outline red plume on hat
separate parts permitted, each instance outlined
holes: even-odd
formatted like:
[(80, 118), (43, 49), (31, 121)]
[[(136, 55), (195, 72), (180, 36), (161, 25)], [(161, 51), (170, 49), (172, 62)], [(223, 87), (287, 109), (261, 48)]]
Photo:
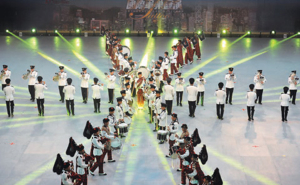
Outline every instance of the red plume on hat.
[(87, 120), (86, 125), (83, 132), (83, 136), (87, 138), (88, 139), (90, 139), (93, 133), (93, 128), (92, 124), (88, 121)]
[(73, 139), (74, 138), (70, 137), (69, 142), (69, 144), (66, 151), (66, 155), (68, 155), (72, 157), (75, 155), (77, 148), (78, 147), (76, 143)]

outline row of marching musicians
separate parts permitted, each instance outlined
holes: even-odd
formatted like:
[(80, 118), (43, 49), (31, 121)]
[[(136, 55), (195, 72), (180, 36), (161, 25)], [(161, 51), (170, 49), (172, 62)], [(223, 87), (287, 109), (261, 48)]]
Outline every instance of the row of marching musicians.
[[(54, 164), (53, 171), (54, 172), (61, 176), (61, 181), (63, 185), (77, 185), (81, 184), (86, 185), (88, 184), (88, 180), (87, 176), (90, 175), (94, 176), (97, 168), (99, 169), (98, 173), (100, 176), (104, 176), (108, 174), (104, 171), (104, 160), (107, 153), (108, 157), (108, 163), (116, 162), (115, 161), (112, 156), (112, 151), (115, 150), (120, 149), (122, 144), (120, 138), (124, 137), (128, 131), (128, 127), (131, 123), (126, 121), (124, 118), (129, 116), (123, 112), (122, 102), (123, 98), (120, 97), (116, 99), (118, 103), (115, 110), (114, 106), (109, 108), (109, 115), (103, 119), (103, 124), (102, 128), (98, 127), (94, 127), (88, 120), (87, 122), (82, 135), (88, 139), (91, 139), (92, 145), (91, 144), (90, 154), (87, 154), (82, 143), (78, 145), (72, 137), (70, 138), (68, 148), (67, 146), (66, 154), (72, 157), (74, 157), (77, 150), (77, 154), (75, 158), (76, 164), (76, 172), (74, 172), (74, 167), (73, 162), (69, 161), (64, 161), (61, 157), (59, 153), (57, 156), (57, 158)], [(115, 111), (117, 112), (115, 115)]]

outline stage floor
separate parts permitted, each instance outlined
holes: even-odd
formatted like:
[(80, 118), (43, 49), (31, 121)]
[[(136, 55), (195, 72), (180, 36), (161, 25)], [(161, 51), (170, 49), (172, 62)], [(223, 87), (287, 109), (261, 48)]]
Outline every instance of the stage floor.
[[(291, 39), (245, 38), (238, 40), (234, 38), (208, 38), (201, 43), (202, 60), (180, 69), (187, 81), (191, 77), (198, 77), (198, 72), (203, 71), (207, 80), (204, 107), (197, 106), (195, 118), (188, 117), (187, 97), (184, 93), (184, 107), (174, 106), (173, 111), (178, 114), (180, 124), (187, 123), (190, 134), (198, 127), (202, 143), (196, 147), (194, 151), (199, 152), (203, 144), (207, 146), (209, 157), (207, 164), (201, 166), (205, 174), (212, 175), (214, 169), (218, 166), (225, 185), (256, 185), (260, 184), (281, 185), (298, 185), (300, 169), (300, 140), (299, 97), (295, 105), (291, 104), (287, 123), (281, 123), (280, 103), (279, 98), (283, 86), (288, 86), (287, 81), (291, 70), (300, 70), (299, 60), (300, 52), (300, 38)], [(82, 104), (79, 75), (82, 67), (87, 67), (92, 79), (97, 75), (103, 83), (103, 72), (107, 72), (112, 64), (104, 52), (105, 44), (105, 39), (100, 37), (66, 37), (66, 41), (59, 37), (23, 37), (19, 40), (12, 36), (2, 36), (0, 40), (1, 55), (0, 64), (7, 64), (12, 72), (12, 85), (16, 88), (15, 101), (15, 118), (7, 118), (5, 100), (0, 105), (0, 155), (0, 169), (1, 184), (26, 184), (33, 185), (38, 184), (49, 185), (60, 184), (60, 177), (52, 172), (53, 164), (57, 153), (61, 153), (65, 160), (72, 158), (65, 155), (69, 137), (73, 137), (77, 143), (83, 143), (89, 153), (90, 147), (90, 141), (83, 137), (83, 130), (88, 119), (95, 126), (101, 126), (103, 118), (107, 116), (109, 107), (106, 87), (102, 92), (101, 107), (101, 114), (94, 114), (90, 89), (88, 104)], [(168, 151), (168, 144), (158, 145), (156, 134), (152, 132), (154, 125), (147, 123), (149, 115), (145, 104), (145, 109), (137, 112), (130, 127), (127, 137), (123, 139), (122, 150), (113, 151), (113, 157), (117, 162), (104, 164), (104, 170), (108, 175), (104, 177), (96, 176), (88, 178), (90, 184), (122, 184), (167, 185), (180, 183), (180, 173), (176, 171), (180, 161), (164, 158)], [(122, 44), (129, 46), (134, 60), (144, 65), (153, 59), (157, 60), (166, 51), (171, 52), (171, 46), (180, 38), (170, 37), (149, 38), (133, 37), (131, 38), (122, 38)], [(30, 102), (26, 83), (21, 77), (31, 65), (35, 65), (39, 75), (43, 76), (48, 87), (45, 100), (45, 117), (38, 117), (38, 112), (35, 103)], [(73, 78), (73, 83), (76, 88), (75, 109), (75, 117), (68, 117), (65, 109), (65, 105), (59, 102), (58, 87), (52, 79), (60, 64), (67, 67), (68, 77)], [(233, 98), (233, 105), (225, 105), (224, 121), (216, 119), (214, 92), (217, 88), (218, 81), (224, 82), (224, 77), (227, 72), (227, 67), (235, 67), (234, 72), (237, 77)], [(264, 92), (263, 105), (256, 105), (255, 122), (247, 122), (246, 103), (245, 95), (248, 90), (248, 85), (253, 82), (253, 78), (258, 69), (262, 69), (267, 81)], [(120, 96), (118, 88), (114, 96)]]

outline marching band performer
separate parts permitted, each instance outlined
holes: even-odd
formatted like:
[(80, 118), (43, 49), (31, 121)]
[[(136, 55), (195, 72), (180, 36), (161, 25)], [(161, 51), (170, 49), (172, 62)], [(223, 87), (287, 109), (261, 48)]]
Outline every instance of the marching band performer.
[(295, 104), (295, 103), (297, 92), (297, 84), (299, 83), (299, 79), (296, 75), (296, 70), (294, 70), (288, 79), (288, 83), (290, 84), (289, 87), (290, 93), (290, 97), (292, 100), (292, 104), (296, 105)]
[(254, 90), (254, 84), (250, 84), (249, 87), (250, 91), (248, 91), (246, 96), (247, 100), (247, 107), (248, 121), (254, 120), (253, 118), (255, 110), (255, 105), (256, 93), (252, 90)]
[(185, 63), (187, 66), (188, 62), (189, 60), (191, 65), (193, 62), (193, 53), (192, 42), (190, 41), (190, 37), (186, 37), (186, 42), (187, 44), (185, 58)]
[[(157, 92), (156, 90), (156, 98), (154, 102), (154, 115), (156, 115), (161, 112), (161, 99), (160, 94), (162, 93), (158, 90)], [(158, 128), (158, 123), (157, 116), (155, 116), (156, 120), (155, 118), (155, 130), (154, 128), (153, 132), (156, 132)]]
[(34, 86), (36, 82), (36, 78), (38, 74), (37, 70), (36, 72), (35, 70), (35, 66), (31, 65), (30, 68), (31, 68), (29, 76), (28, 86), (29, 92), (31, 96), (31, 99), (30, 99), (33, 103), (35, 100), (35, 93), (34, 95), (35, 91)]
[(176, 139), (175, 136), (178, 130), (179, 125), (178, 121), (177, 114), (173, 113), (171, 119), (172, 119), (170, 124), (167, 128), (167, 130), (168, 130), (170, 134), (169, 135), (169, 155), (166, 155), (167, 158), (169, 158), (171, 153), (172, 148), (175, 143)]
[(64, 185), (74, 185), (74, 182), (73, 184), (71, 177), (70, 179), (71, 175), (71, 171), (70, 164), (69, 162), (65, 162), (63, 165), (63, 168), (61, 176), (61, 184)]
[(264, 77), (262, 74), (262, 70), (258, 70), (258, 74), (254, 76), (254, 80), (255, 86), (257, 97), (255, 101), (256, 104), (258, 100), (259, 105), (260, 104), (262, 104), (262, 98), (264, 85), (266, 81), (265, 75)]
[[(161, 103), (161, 111), (158, 115), (156, 112), (156, 115), (158, 122), (159, 129), (157, 130), (166, 130), (167, 124), (167, 116), (166, 109), (166, 105), (165, 103)], [(163, 144), (164, 142), (164, 140), (160, 140), (159, 144)]]
[(182, 99), (183, 95), (184, 87), (185, 80), (181, 77), (181, 73), (179, 72), (177, 73), (178, 79), (177, 77), (175, 81), (176, 85), (176, 92), (177, 102), (177, 106), (180, 106), (178, 105), (182, 106)]
[(35, 91), (35, 97), (37, 100), (37, 104), (39, 115), (40, 116), (44, 116), (44, 89), (48, 89), (46, 85), (45, 81), (41, 81), (43, 80), (43, 77), (42, 76), (38, 76), (37, 79), (38, 79), (38, 83), (36, 83), (34, 87)]
[(233, 72), (233, 69), (235, 68), (229, 68), (229, 72), (225, 75), (226, 85), (226, 104), (228, 104), (228, 98), (229, 100), (230, 105), (232, 105), (232, 97), (234, 89), (234, 84), (236, 80), (236, 76)]
[(143, 97), (145, 82), (146, 84), (146, 79), (142, 76), (142, 72), (138, 72), (138, 78), (135, 79), (135, 87), (137, 90), (137, 104), (139, 109), (143, 109), (144, 105), (144, 95)]
[(106, 153), (108, 154), (108, 161), (109, 163), (114, 162), (116, 161), (112, 158), (111, 142), (111, 138), (112, 139), (116, 137), (115, 133), (111, 132), (109, 126), (109, 120), (108, 118), (104, 118), (103, 121), (103, 126), (101, 130), (102, 130), (102, 138), (103, 136), (106, 140), (104, 149), (103, 153), (101, 157), (102, 157), (102, 160), (101, 160), (103, 163)]
[(15, 91), (14, 87), (10, 85), (11, 81), (8, 77), (5, 81), (6, 82), (5, 86), (6, 85), (3, 90), (5, 95), (6, 106), (7, 110), (8, 117), (14, 117), (14, 95)]
[(81, 83), (81, 90), (82, 94), (83, 102), (84, 103), (86, 104), (88, 99), (88, 83), (90, 76), (87, 72), (87, 68), (82, 68), (81, 77), (80, 75)]
[[(118, 123), (123, 123), (124, 121), (124, 114), (122, 106), (122, 97), (118, 97), (117, 100), (117, 105), (115, 109), (117, 111), (116, 115), (116, 119)], [(127, 137), (122, 134), (120, 134), (120, 137)]]
[(186, 89), (188, 95), (189, 111), (189, 117), (195, 117), (196, 103), (197, 94), (198, 92), (197, 87), (194, 86), (194, 80), (195, 82), (194, 78), (190, 78), (189, 80), (190, 84)]
[(130, 83), (126, 83), (125, 85), (126, 89), (125, 88), (126, 93), (125, 98), (127, 100), (129, 107), (132, 107), (133, 103), (133, 98), (132, 100), (131, 94)]
[(58, 82), (60, 96), (61, 98), (60, 100), (63, 104), (64, 102), (64, 95), (63, 90), (65, 85), (66, 86), (67, 73), (64, 70), (64, 66), (59, 66), (60, 72), (58, 74), (59, 77)]
[(175, 92), (174, 88), (171, 84), (171, 80), (173, 79), (169, 78), (167, 80), (167, 84), (168, 85), (164, 86), (165, 95), (165, 99), (167, 107), (167, 111), (168, 115), (171, 115), (172, 111), (172, 105), (175, 94)]
[(198, 161), (198, 155), (196, 154), (192, 154), (190, 167), (195, 173), (196, 171), (196, 177), (198, 178), (196, 178), (198, 181), (200, 185), (202, 185), (204, 178), (204, 174), (202, 170)]
[(75, 88), (72, 84), (72, 79), (70, 78), (67, 79), (67, 84), (64, 88), (63, 90), (65, 97), (66, 103), (66, 107), (68, 115), (70, 116), (72, 112), (73, 117), (75, 115), (74, 110), (74, 102)]
[(10, 79), (11, 73), (11, 72), (12, 71), (8, 70), (8, 66), (7, 65), (3, 65), (3, 70), (2, 70), (0, 75), (0, 79), (2, 83), (2, 91), (6, 85), (6, 81), (4, 80), (9, 79)]
[(288, 94), (287, 94), (289, 89), (288, 87), (284, 87), (283, 89), (284, 93), (281, 94), (279, 99), (281, 100), (281, 108), (282, 122), (285, 122), (283, 121), (287, 122), (287, 117), (289, 109), (289, 102), (290, 98)]
[(221, 81), (218, 85), (219, 89), (220, 90), (215, 90), (217, 91), (213, 94), (216, 96), (216, 106), (218, 119), (219, 119), (223, 120), (224, 108), (224, 99), (226, 96), (226, 92), (222, 90), (222, 89), (224, 85)]
[(181, 161), (182, 160), (181, 177), (181, 185), (185, 185), (186, 183), (186, 170), (188, 169), (189, 161), (188, 163), (189, 155), (190, 155), (189, 150), (186, 150), (185, 145), (184, 143), (180, 143), (179, 145), (180, 147), (177, 151), (178, 157)]
[(164, 81), (168, 80), (166, 79), (169, 78), (168, 73), (169, 66), (170, 60), (168, 56), (168, 52), (165, 52), (164, 54), (163, 63), (162, 61), (163, 75), (163, 81)]
[(168, 75), (170, 76), (174, 75), (173, 74), (174, 71), (176, 75), (178, 72), (178, 70), (176, 66), (178, 55), (177, 46), (175, 45), (173, 46), (172, 47), (173, 53), (171, 57), (170, 56), (171, 62), (171, 73)]
[[(181, 128), (182, 130), (182, 132), (180, 136), (179, 136), (176, 134), (175, 133), (176, 141), (179, 143), (183, 143), (184, 145), (184, 139), (185, 137), (189, 137), (189, 135), (188, 128), (186, 124), (182, 124)], [(180, 161), (180, 168), (176, 170), (178, 171), (182, 171), (182, 167), (183, 169), (182, 164), (183, 160), (181, 158)]]
[(207, 79), (203, 78), (203, 74), (205, 73), (201, 72), (199, 73), (199, 77), (196, 79), (198, 92), (197, 97), (197, 105), (199, 105), (199, 101), (201, 96), (201, 106), (203, 106), (204, 102), (204, 96), (205, 88), (206, 80)]
[(104, 172), (103, 167), (103, 163), (104, 159), (103, 155), (103, 151), (106, 146), (102, 144), (100, 136), (100, 129), (99, 127), (95, 127), (93, 130), (93, 135), (91, 141), (92, 139), (92, 145), (94, 149), (93, 150), (93, 155), (94, 155), (96, 159), (96, 163), (90, 168), (89, 173), (94, 176), (94, 172), (98, 167), (99, 169), (99, 175), (102, 176), (108, 175)]
[(94, 84), (92, 86), (93, 95), (92, 96), (94, 104), (94, 113), (101, 113), (100, 109), (101, 95), (100, 91), (103, 90), (103, 84), (98, 84), (98, 80), (99, 82), (98, 78), (94, 78)]
[(196, 60), (201, 60), (201, 55), (200, 46), (199, 39), (197, 35), (198, 34), (195, 34), (192, 40), (192, 41), (194, 48), (193, 53), (199, 58)]
[(109, 110), (109, 115), (107, 117), (109, 120), (109, 124), (113, 129), (114, 127), (114, 133), (117, 137), (118, 135), (118, 128), (117, 130), (118, 121), (115, 116), (114, 113), (115, 109), (114, 107), (110, 107)]
[[(89, 166), (90, 168), (90, 164), (85, 164), (85, 153), (84, 146), (81, 144), (77, 146), (77, 150), (78, 152), (76, 156), (76, 162), (77, 170), (77, 174), (80, 175), (81, 179), (82, 179), (83, 185), (87, 185), (88, 182), (87, 175), (86, 171)], [(93, 150), (95, 157), (97, 152), (96, 152), (94, 148), (94, 152)]]
[(181, 68), (184, 64), (183, 63), (183, 56), (182, 51), (183, 47), (181, 39), (180, 41), (179, 39), (177, 45), (176, 43), (178, 53), (177, 60), (177, 68), (178, 70), (180, 66)]
[(114, 65), (113, 67), (117, 70), (121, 69), (120, 68), (119, 62), (118, 53), (117, 43), (116, 43), (112, 45), (114, 46), (113, 47), (111, 59)]
[(126, 92), (127, 91), (124, 90), (120, 91), (120, 93), (122, 97), (122, 108), (126, 116), (132, 117), (132, 114), (129, 113), (129, 106), (125, 97), (126, 96)]
[(110, 70), (110, 74), (109, 76), (108, 74), (106, 79), (108, 80), (107, 88), (108, 90), (109, 102), (107, 102), (113, 104), (113, 100), (114, 94), (115, 84), (116, 76), (114, 75), (114, 71), (115, 71), (112, 67)]
[(152, 85), (150, 85), (151, 92), (149, 94), (145, 94), (146, 98), (147, 100), (148, 98), (148, 105), (150, 117), (150, 119), (148, 123), (152, 123), (153, 121), (155, 103), (156, 97), (156, 93), (155, 89), (156, 89), (155, 85), (150, 84)]

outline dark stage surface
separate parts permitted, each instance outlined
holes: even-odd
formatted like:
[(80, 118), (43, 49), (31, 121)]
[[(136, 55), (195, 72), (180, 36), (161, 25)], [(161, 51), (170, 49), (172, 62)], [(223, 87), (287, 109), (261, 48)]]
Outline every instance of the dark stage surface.
[[(187, 123), (191, 134), (195, 128), (198, 128), (202, 143), (194, 149), (198, 154), (203, 144), (207, 146), (209, 157), (207, 164), (201, 167), (205, 173), (211, 175), (214, 169), (218, 167), (224, 182), (229, 185), (256, 185), (260, 184), (277, 185), (298, 185), (300, 152), (300, 140), (299, 97), (295, 105), (291, 104), (287, 123), (281, 123), (280, 104), (279, 96), (283, 86), (288, 86), (288, 77), (292, 69), (300, 71), (299, 57), (300, 53), (300, 38), (290, 39), (245, 38), (238, 40), (234, 38), (208, 38), (201, 44), (202, 60), (181, 69), (186, 81), (191, 77), (198, 77), (198, 72), (203, 71), (207, 81), (204, 107), (197, 106), (195, 119), (188, 117), (188, 107), (185, 93), (183, 107), (174, 107), (172, 111), (178, 114), (180, 124)], [(91, 142), (83, 137), (82, 133), (87, 119), (95, 126), (102, 126), (102, 119), (107, 116), (109, 106), (106, 84), (101, 96), (101, 114), (93, 113), (92, 93), (90, 88), (88, 105), (82, 103), (79, 78), (82, 67), (87, 67), (92, 79), (97, 76), (103, 83), (103, 73), (108, 71), (111, 66), (111, 62), (105, 54), (105, 38), (93, 37), (66, 37), (66, 41), (59, 37), (22, 37), (22, 41), (12, 36), (0, 37), (0, 45), (1, 51), (0, 64), (7, 64), (12, 72), (12, 84), (15, 88), (15, 118), (7, 118), (5, 100), (0, 104), (1, 176), (2, 180), (1, 184), (24, 184), (33, 185), (38, 184), (49, 185), (60, 184), (60, 177), (52, 172), (53, 164), (57, 153), (62, 153), (65, 160), (72, 159), (64, 155), (70, 135), (74, 138), (77, 143), (83, 143), (89, 152)], [(130, 127), (127, 137), (123, 139), (123, 145), (121, 150), (113, 151), (113, 157), (117, 163), (104, 163), (104, 170), (108, 175), (104, 177), (97, 176), (89, 177), (89, 184), (145, 184), (149, 185), (158, 184), (166, 185), (180, 183), (180, 173), (176, 171), (180, 161), (164, 158), (168, 151), (168, 144), (158, 145), (156, 134), (152, 132), (154, 125), (148, 123), (147, 108), (145, 103), (145, 109), (137, 112)], [(122, 44), (129, 46), (134, 60), (143, 65), (150, 64), (152, 59), (156, 60), (166, 51), (171, 52), (171, 47), (180, 38), (164, 37), (157, 38), (133, 37), (131, 38), (122, 38)], [(225, 82), (224, 77), (227, 72), (228, 67), (235, 67), (234, 72), (237, 77), (233, 98), (233, 105), (226, 105), (224, 118), (222, 122), (216, 118), (214, 92), (219, 81)], [(30, 97), (27, 88), (28, 82), (20, 78), (31, 65), (35, 65), (39, 75), (43, 76), (48, 88), (45, 94), (45, 117), (39, 117), (36, 104), (29, 101)], [(58, 72), (58, 65), (64, 65), (76, 88), (75, 107), (75, 117), (68, 117), (64, 105), (59, 100), (57, 83), (52, 81), (55, 72)], [(263, 105), (256, 105), (255, 122), (247, 122), (246, 101), (246, 92), (258, 69), (262, 69), (267, 81), (264, 92)], [(119, 88), (114, 95), (119, 96)]]

